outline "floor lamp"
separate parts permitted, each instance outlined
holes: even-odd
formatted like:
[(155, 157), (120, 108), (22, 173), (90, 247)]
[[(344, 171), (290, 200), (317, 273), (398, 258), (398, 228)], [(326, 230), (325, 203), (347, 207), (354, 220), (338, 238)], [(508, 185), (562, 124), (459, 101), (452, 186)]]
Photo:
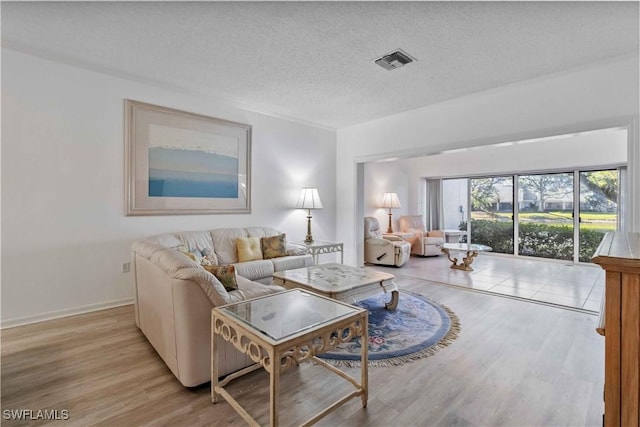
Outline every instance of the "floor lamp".
[(382, 208), (389, 208), (388, 216), (389, 216), (387, 233), (393, 233), (392, 224), (392, 209), (399, 208), (401, 207), (399, 199), (397, 193), (393, 192), (386, 192), (383, 196)]

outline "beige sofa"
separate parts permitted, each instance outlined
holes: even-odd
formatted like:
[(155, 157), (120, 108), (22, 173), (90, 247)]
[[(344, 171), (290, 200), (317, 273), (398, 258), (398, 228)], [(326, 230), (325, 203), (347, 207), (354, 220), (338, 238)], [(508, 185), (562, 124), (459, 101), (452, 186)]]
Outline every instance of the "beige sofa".
[[(267, 237), (281, 234), (271, 227), (247, 227), (171, 233), (152, 237), (135, 242), (132, 246), (134, 268), (136, 323), (160, 356), (182, 384), (191, 387), (210, 381), (210, 315), (213, 307), (285, 290), (271, 283), (272, 272), (313, 265), (313, 260), (304, 247), (287, 244), (287, 256), (265, 260), (238, 262), (236, 241), (238, 237)], [(179, 251), (179, 247), (201, 251), (207, 248), (214, 251), (219, 265), (232, 264), (236, 267), (238, 288), (228, 292), (215, 276), (204, 269), (183, 252)], [(222, 342), (219, 372), (222, 376), (252, 364), (249, 358), (241, 354), (230, 344)]]

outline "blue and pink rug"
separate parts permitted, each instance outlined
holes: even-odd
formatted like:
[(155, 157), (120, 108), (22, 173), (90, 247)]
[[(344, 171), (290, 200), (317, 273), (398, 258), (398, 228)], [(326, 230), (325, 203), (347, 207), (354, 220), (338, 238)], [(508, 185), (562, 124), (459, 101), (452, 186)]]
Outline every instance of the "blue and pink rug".
[[(369, 366), (393, 366), (405, 364), (432, 355), (456, 339), (460, 331), (460, 322), (456, 315), (449, 309), (421, 295), (406, 291), (400, 291), (400, 297), (397, 309), (393, 311), (386, 310), (383, 304), (389, 300), (389, 295), (382, 294), (366, 299), (355, 304), (369, 311), (369, 337), (368, 350)], [(318, 357), (337, 366), (358, 367), (360, 363), (361, 339), (357, 338), (350, 342), (343, 344), (335, 350), (323, 354)]]

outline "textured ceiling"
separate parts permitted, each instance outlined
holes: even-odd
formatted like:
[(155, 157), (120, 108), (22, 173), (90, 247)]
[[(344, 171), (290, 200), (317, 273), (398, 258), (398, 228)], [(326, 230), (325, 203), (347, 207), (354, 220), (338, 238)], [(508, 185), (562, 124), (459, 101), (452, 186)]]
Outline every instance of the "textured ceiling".
[[(72, 2), (68, 3), (2, 2), (2, 46), (110, 73), (215, 96), (240, 107), (338, 128), (413, 109), (472, 93), (629, 54), (638, 54), (639, 44), (638, 2), (250, 2)], [(372, 63), (373, 59), (399, 47), (418, 59), (416, 63), (388, 72)]]

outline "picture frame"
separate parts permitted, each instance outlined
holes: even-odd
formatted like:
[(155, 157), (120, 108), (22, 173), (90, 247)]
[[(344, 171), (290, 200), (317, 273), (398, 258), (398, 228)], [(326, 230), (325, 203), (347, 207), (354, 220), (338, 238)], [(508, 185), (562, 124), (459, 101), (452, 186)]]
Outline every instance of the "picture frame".
[(127, 216), (145, 215), (222, 214), (251, 213), (251, 125), (239, 123), (133, 100), (125, 99), (125, 203)]

